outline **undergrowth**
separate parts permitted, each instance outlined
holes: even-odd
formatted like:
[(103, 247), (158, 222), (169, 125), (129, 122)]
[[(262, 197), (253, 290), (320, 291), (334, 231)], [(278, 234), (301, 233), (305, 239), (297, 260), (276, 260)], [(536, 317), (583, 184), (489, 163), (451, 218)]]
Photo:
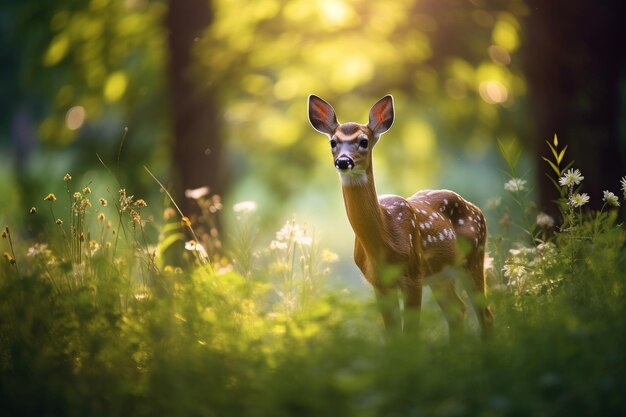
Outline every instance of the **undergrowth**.
[[(626, 327), (624, 229), (617, 221), (618, 197), (608, 191), (604, 194), (605, 207), (597, 213), (583, 210), (587, 197), (581, 190), (583, 174), (563, 163), (565, 152), (554, 138), (548, 160), (554, 185), (560, 190), (559, 219), (538, 211), (528, 198), (527, 181), (516, 176), (516, 155), (502, 146), (512, 177), (505, 185), (507, 200), (519, 208), (515, 211), (501, 201), (493, 207), (500, 212), (504, 234), (490, 237), (493, 268), (489, 271), (490, 299), (497, 320), (492, 338), (482, 343), (472, 333), (451, 345), (426, 314), (418, 335), (385, 335), (375, 305), (324, 284), (337, 256), (319, 247), (314, 234), (291, 218), (270, 242), (258, 242), (254, 202), (245, 202), (234, 207), (239, 223), (223, 244), (215, 225), (222, 201), (204, 189), (188, 190), (201, 208), (201, 216), (189, 219), (175, 207), (165, 209), (160, 222), (145, 201), (123, 187), (105, 196), (93, 196), (88, 185), (75, 185), (70, 175), (65, 176), (67, 196), (43, 195), (41, 204), (29, 210), (32, 216), (48, 216), (48, 228), (32, 243), (15, 238), (19, 225), (8, 225), (3, 233), (4, 257), (0, 280), (0, 415), (77, 416), (302, 416), (621, 415), (626, 411), (622, 390), (626, 374)], [(151, 228), (160, 238), (151, 243)], [(626, 179), (622, 179), (622, 191), (626, 194)]]

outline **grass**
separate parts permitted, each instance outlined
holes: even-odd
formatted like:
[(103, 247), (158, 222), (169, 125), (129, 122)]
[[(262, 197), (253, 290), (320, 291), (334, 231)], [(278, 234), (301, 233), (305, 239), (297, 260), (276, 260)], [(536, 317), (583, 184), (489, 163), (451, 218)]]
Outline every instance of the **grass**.
[[(336, 257), (320, 248), (307, 228), (290, 219), (267, 249), (258, 249), (253, 204), (239, 205), (240, 226), (223, 246), (212, 225), (221, 206), (214, 197), (196, 192), (205, 216), (192, 220), (168, 209), (162, 222), (150, 221), (149, 205), (126, 190), (104, 197), (96, 197), (67, 178), (67, 197), (47, 197), (32, 215), (49, 216), (49, 227), (36, 243), (16, 240), (11, 226), (3, 231), (5, 255), (0, 277), (0, 407), (3, 415), (76, 416), (318, 416), (384, 416), (625, 415), (626, 401), (622, 393), (626, 375), (626, 327), (624, 231), (613, 209), (589, 213), (571, 203), (575, 185), (561, 185), (563, 222), (531, 222), (535, 214), (519, 181), (509, 191), (524, 214), (519, 223), (521, 235), (505, 234), (490, 238), (495, 267), (490, 276), (496, 325), (492, 339), (481, 343), (469, 330), (466, 338), (450, 345), (434, 314), (425, 314), (419, 335), (385, 335), (374, 303), (326, 287), (323, 282)], [(183, 239), (185, 227), (200, 231), (186, 245)], [(557, 179), (566, 173), (555, 160)], [(158, 242), (149, 241), (152, 235), (160, 235)], [(562, 154), (555, 143), (555, 158)]]

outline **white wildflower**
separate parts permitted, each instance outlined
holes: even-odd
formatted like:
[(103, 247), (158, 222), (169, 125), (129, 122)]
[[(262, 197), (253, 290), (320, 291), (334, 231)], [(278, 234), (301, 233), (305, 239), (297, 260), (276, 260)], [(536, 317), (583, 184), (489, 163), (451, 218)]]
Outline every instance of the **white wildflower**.
[(623, 193), (624, 199), (626, 199), (626, 176), (623, 176), (620, 181), (621, 185), (621, 189)]
[(559, 184), (562, 186), (572, 187), (579, 184), (584, 178), (581, 173), (579, 169), (570, 169), (564, 173), (562, 177), (559, 178)]
[(589, 200), (589, 195), (586, 193), (578, 194), (580, 193), (576, 193), (571, 196), (569, 200), (569, 204), (573, 207), (581, 207), (586, 204)]
[(41, 255), (45, 255), (49, 254), (48, 245), (46, 244), (41, 244), (37, 243), (27, 249), (27, 256), (29, 257), (33, 257)]
[(536, 219), (536, 223), (539, 227), (544, 228), (549, 228), (553, 227), (555, 223), (554, 218), (546, 213), (542, 212), (541, 212), (537, 215)]
[(197, 188), (185, 190), (184, 195), (185, 193), (185, 197), (192, 199), (197, 200), (209, 194), (209, 187), (205, 186)]
[(250, 213), (256, 211), (257, 207), (257, 203), (254, 201), (242, 201), (242, 202), (235, 203), (233, 207), (233, 211), (237, 213)]
[(276, 240), (272, 240), (270, 244), (270, 249), (273, 250), (285, 250), (289, 247), (288, 246), (287, 242), (278, 241)]
[(519, 178), (512, 178), (512, 179), (505, 183), (504, 185), (504, 189), (513, 193), (520, 192), (524, 190), (527, 183), (527, 181)]
[(199, 243), (194, 240), (191, 240), (185, 243), (185, 249), (193, 252), (195, 251), (201, 259), (206, 259), (208, 258), (208, 254), (205, 248)]
[(620, 203), (618, 197), (612, 192), (606, 190), (604, 191), (603, 192), (603, 198), (602, 200), (606, 203), (612, 206), (619, 207)]
[(511, 280), (517, 280), (523, 277), (526, 272), (526, 268), (522, 265), (512, 264), (505, 264), (503, 268), (504, 274), (504, 276), (510, 279)]

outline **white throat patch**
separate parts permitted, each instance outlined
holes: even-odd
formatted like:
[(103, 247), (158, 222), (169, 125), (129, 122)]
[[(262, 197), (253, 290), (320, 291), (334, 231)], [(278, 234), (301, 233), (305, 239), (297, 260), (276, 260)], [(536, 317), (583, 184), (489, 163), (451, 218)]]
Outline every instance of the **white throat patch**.
[(368, 180), (367, 174), (362, 170), (355, 169), (345, 172), (339, 172), (340, 179), (343, 186), (355, 186), (367, 184)]

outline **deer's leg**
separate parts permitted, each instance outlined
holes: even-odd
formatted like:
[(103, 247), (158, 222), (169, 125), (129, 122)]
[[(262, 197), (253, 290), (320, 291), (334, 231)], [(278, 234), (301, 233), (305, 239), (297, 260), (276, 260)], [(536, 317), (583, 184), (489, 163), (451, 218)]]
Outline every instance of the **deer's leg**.
[(438, 283), (430, 285), (436, 300), (441, 308), (448, 323), (449, 331), (449, 340), (457, 339), (463, 335), (466, 306), (464, 302), (458, 294), (456, 290), (456, 281), (452, 279), (448, 279)]
[(481, 253), (479, 257), (479, 261), (475, 262), (474, 267), (469, 270), (471, 276), (473, 287), (473, 291), (469, 298), (478, 318), (482, 333), (481, 336), (484, 340), (489, 336), (494, 320), (492, 312), (487, 303), (486, 292), (486, 280), (483, 268), (484, 257), (484, 253)]
[(421, 280), (409, 277), (404, 280), (403, 290), (404, 298), (404, 333), (415, 333), (419, 327), (422, 298), (423, 285)]
[(387, 331), (396, 330), (400, 330), (401, 314), (398, 297), (395, 289), (391, 290), (381, 289), (375, 289), (377, 303), (383, 319), (385, 327)]
[(477, 286), (476, 295), (473, 299), (474, 308), (477, 314), (482, 331), (481, 335), (483, 339), (488, 338), (492, 328), (494, 320), (493, 315), (489, 306), (487, 303), (486, 295), (485, 280), (483, 270), (475, 273), (475, 282), (481, 282)]

